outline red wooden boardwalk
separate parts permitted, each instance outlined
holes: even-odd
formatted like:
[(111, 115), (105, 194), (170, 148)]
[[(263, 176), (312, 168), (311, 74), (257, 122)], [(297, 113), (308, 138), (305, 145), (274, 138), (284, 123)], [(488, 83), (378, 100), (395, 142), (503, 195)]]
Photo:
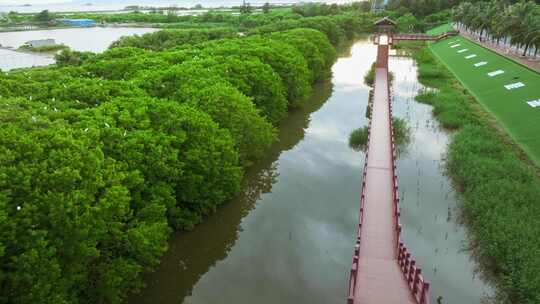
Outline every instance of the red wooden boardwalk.
[[(423, 34), (408, 33), (400, 34), (401, 33), (392, 34), (389, 36), (381, 36), (377, 35), (373, 37), (374, 43), (378, 45), (384, 45), (391, 44), (395, 41), (405, 40), (412, 41), (438, 41), (445, 38), (457, 35), (460, 33), (456, 31), (450, 31), (434, 36)], [(381, 43), (378, 42), (381, 37), (384, 41)]]
[(393, 40), (404, 40), (425, 41), (437, 41), (446, 38), (450, 36), (453, 36), (458, 34), (458, 32), (452, 31), (451, 32), (447, 32), (440, 34), (436, 36), (433, 36), (425, 34), (396, 34), (392, 35)]
[(358, 236), (354, 254), (349, 285), (348, 304), (362, 304), (379, 303), (383, 304), (400, 303), (428, 303), (429, 299), (427, 292), (430, 284), (425, 283), (420, 271), (416, 266), (400, 240), (401, 227), (399, 221), (399, 201), (397, 193), (397, 179), (395, 169), (395, 149), (391, 119), (392, 108), (389, 91), (388, 74), (388, 46), (386, 38), (378, 41), (378, 52), (375, 76), (375, 85), (369, 135), (364, 172), (364, 181), (362, 187), (360, 218), (360, 223), (358, 227)]

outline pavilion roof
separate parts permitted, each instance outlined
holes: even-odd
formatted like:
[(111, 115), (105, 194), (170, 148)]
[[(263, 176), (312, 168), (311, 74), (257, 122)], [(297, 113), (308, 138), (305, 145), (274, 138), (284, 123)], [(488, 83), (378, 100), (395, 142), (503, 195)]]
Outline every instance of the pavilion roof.
[(385, 17), (381, 19), (380, 19), (375, 22), (374, 21), (374, 25), (378, 26), (379, 25), (393, 25), (393, 26), (397, 25), (397, 23), (389, 18), (390, 17)]

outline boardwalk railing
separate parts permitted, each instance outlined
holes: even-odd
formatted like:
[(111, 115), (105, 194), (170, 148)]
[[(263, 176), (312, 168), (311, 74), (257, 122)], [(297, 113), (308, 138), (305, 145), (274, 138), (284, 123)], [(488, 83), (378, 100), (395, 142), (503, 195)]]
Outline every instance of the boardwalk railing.
[[(400, 212), (397, 171), (396, 158), (396, 148), (393, 125), (392, 118), (392, 102), (389, 82), (387, 82), (389, 87), (387, 90), (388, 94), (389, 110), (388, 114), (389, 116), (391, 137), (392, 169), (393, 198), (394, 210), (395, 226), (397, 237), (396, 236), (397, 244), (397, 262), (401, 269), (410, 290), (417, 303), (422, 304), (429, 304), (429, 283), (424, 278), (421, 273), (421, 269), (416, 264), (416, 262), (407, 249), (402, 240), (401, 235), (402, 228), (400, 222)], [(390, 79), (388, 74), (388, 79)]]
[[(357, 229), (357, 238), (356, 243), (354, 248), (353, 259), (349, 277), (348, 291), (348, 295), (347, 304), (353, 304), (354, 302), (356, 290), (356, 284), (359, 265), (361, 236), (361, 231), (364, 215), (366, 184), (367, 170), (368, 164), (369, 150), (369, 146), (371, 134), (371, 120), (369, 120), (367, 142), (365, 151), (365, 161), (363, 171), (363, 180), (361, 188), (362, 190), (360, 202), (359, 223)], [(368, 104), (370, 104), (369, 108), (371, 112), (373, 108), (372, 104), (373, 100), (371, 98)]]
[[(460, 34), (458, 31), (449, 31), (436, 36), (426, 35), (428, 34), (406, 33), (401, 33), (389, 34), (388, 39), (388, 45), (392, 45), (394, 41), (404, 40), (415, 41), (437, 41), (453, 36)], [(376, 45), (379, 45), (379, 37), (381, 36), (376, 34), (371, 37), (372, 42)]]
[(433, 36), (425, 34), (393, 34), (392, 36), (393, 40), (404, 40), (423, 41), (438, 41), (442, 39), (444, 39), (448, 37), (457, 35), (459, 33), (456, 31), (451, 31), (436, 35), (438, 36)]
[[(400, 268), (406, 282), (415, 300), (419, 304), (429, 304), (429, 283), (424, 278), (421, 273), (421, 269), (416, 265), (416, 262), (407, 249), (402, 240), (401, 235), (402, 228), (400, 222), (400, 212), (396, 159), (396, 147), (392, 122), (392, 102), (389, 81), (387, 81), (387, 100), (389, 104), (389, 110), (388, 115), (391, 141), (392, 183), (392, 194), (394, 222), (396, 237), (396, 260)], [(364, 220), (364, 212), (366, 193), (367, 172), (369, 156), (369, 147), (371, 136), (371, 129), (372, 121), (370, 118), (368, 129), (368, 135), (366, 149), (365, 161), (363, 171), (362, 191), (360, 201), (359, 223), (357, 229), (357, 237), (354, 249), (353, 259), (349, 278), (347, 304), (354, 304), (359, 266), (361, 241), (361, 231)], [(373, 112), (373, 99), (369, 100), (369, 110)], [(379, 46), (379, 53), (385, 53), (388, 57), (388, 51), (383, 49)], [(388, 66), (384, 66), (387, 74), (387, 80), (389, 80)], [(378, 84), (375, 80), (373, 91)]]

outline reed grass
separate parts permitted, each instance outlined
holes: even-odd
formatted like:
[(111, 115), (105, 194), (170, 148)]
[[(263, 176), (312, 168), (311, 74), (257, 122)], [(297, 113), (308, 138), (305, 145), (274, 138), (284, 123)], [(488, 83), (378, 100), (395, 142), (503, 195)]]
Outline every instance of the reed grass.
[(477, 106), (477, 101), (437, 59), (425, 48), (413, 52), (418, 66), (419, 80), (422, 84), (438, 89), (437, 92), (425, 92), (416, 97), (417, 101), (432, 105), (434, 114), (444, 127), (455, 131), (448, 148), (448, 170), (461, 194), (462, 208), (475, 248), (474, 252), (484, 269), (494, 281), (497, 286), (499, 298), (502, 302), (523, 303), (540, 303), (540, 180), (535, 166), (531, 162), (520, 159), (520, 152), (515, 144), (509, 144), (500, 130), (496, 129), (490, 121), (489, 115), (481, 107)]

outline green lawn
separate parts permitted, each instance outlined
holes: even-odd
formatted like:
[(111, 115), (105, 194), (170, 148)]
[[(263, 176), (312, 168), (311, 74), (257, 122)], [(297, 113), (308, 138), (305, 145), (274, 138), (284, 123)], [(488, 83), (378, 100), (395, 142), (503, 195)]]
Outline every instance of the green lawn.
[[(533, 71), (515, 62), (472, 42), (465, 38), (459, 36), (449, 38), (429, 45), (430, 49), (438, 59), (444, 63), (448, 68), (488, 111), (494, 115), (511, 136), (525, 151), (536, 164), (540, 167), (540, 107), (532, 108), (526, 101), (540, 100), (540, 74)], [(509, 90), (503, 86), (518, 82), (522, 82), (525, 86)], [(504, 73), (490, 78), (487, 73), (503, 69)], [(475, 67), (474, 63), (488, 62), (484, 65)], [(474, 58), (467, 59), (464, 57), (476, 54)], [(461, 44), (452, 49), (453, 44)], [(459, 53), (463, 48), (468, 50)]]
[(453, 31), (453, 29), (450, 23), (446, 23), (429, 30), (427, 33), (428, 35), (435, 36), (449, 31)]

